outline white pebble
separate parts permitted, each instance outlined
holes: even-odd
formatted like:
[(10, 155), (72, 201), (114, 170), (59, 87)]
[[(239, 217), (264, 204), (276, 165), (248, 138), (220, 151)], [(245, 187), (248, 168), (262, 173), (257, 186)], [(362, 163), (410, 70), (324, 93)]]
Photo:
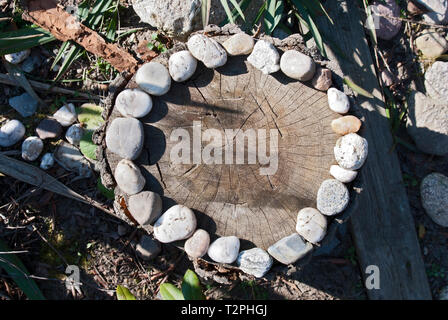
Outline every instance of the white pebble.
[(244, 272), (252, 275), (258, 278), (263, 277), (270, 269), (273, 263), (272, 257), (264, 250), (260, 248), (255, 248), (243, 251), (238, 255), (237, 262), (238, 267)]
[(229, 236), (227, 237), (223, 237), (219, 238), (213, 242), (210, 246), (208, 250), (208, 256), (216, 262), (220, 263), (224, 263), (231, 264), (237, 259), (239, 251), (240, 246), (240, 242), (238, 238), (234, 236)]
[(272, 44), (268, 42), (263, 40), (259, 40), (255, 45), (251, 54), (248, 56), (247, 61), (256, 68), (260, 70), (265, 74), (270, 74), (276, 72), (280, 69), (279, 60), (280, 62), (280, 56), (276, 48)]
[(169, 70), (170, 74), (174, 81), (178, 82), (182, 82), (187, 80), (195, 73), (197, 66), (197, 61), (188, 50), (184, 50), (173, 54), (169, 59)]
[(347, 183), (351, 182), (355, 179), (357, 175), (357, 171), (345, 169), (341, 167), (338, 165), (332, 165), (330, 168), (330, 174), (336, 179), (343, 183)]
[(281, 55), (280, 63), (280, 67), (283, 73), (289, 77), (298, 80), (303, 81), (307, 81), (312, 79), (315, 73), (316, 66), (312, 58), (298, 51), (294, 50), (288, 50)]
[(350, 102), (347, 95), (343, 92), (335, 88), (329, 88), (327, 92), (328, 103), (331, 110), (338, 113), (343, 114), (347, 113), (349, 111), (350, 107)]
[(72, 103), (69, 103), (69, 104), (62, 106), (59, 110), (55, 112), (54, 117), (61, 125), (65, 127), (69, 126), (76, 121), (77, 117), (75, 107)]
[(187, 44), (188, 49), (193, 56), (204, 64), (208, 68), (213, 69), (224, 65), (227, 61), (227, 54), (223, 47), (215, 40), (204, 35), (200, 34), (193, 35), (188, 41)]
[(149, 62), (140, 67), (136, 73), (135, 80), (138, 86), (143, 90), (152, 95), (159, 96), (166, 94), (169, 90), (171, 85), (171, 78), (167, 69), (164, 65), (156, 62)]
[(54, 159), (53, 154), (49, 153), (45, 153), (41, 159), (40, 168), (44, 170), (48, 170), (50, 168), (54, 165)]
[(0, 146), (3, 147), (9, 147), (15, 144), (22, 139), (25, 134), (25, 128), (23, 124), (18, 120), (13, 119), (6, 122), (0, 129)]
[(230, 56), (246, 55), (251, 53), (253, 49), (254, 45), (254, 38), (245, 33), (239, 33), (234, 35), (228, 39), (222, 44), (225, 49)]
[(141, 191), (144, 187), (146, 182), (145, 179), (141, 173), (140, 169), (131, 161), (126, 159), (122, 159), (117, 165), (114, 174), (115, 179), (120, 189), (128, 195), (132, 195), (137, 193)]
[(366, 139), (362, 137), (355, 133), (350, 133), (338, 139), (334, 148), (335, 159), (342, 168), (350, 170), (356, 170), (362, 167), (367, 157), (368, 153), (368, 143)]
[(207, 253), (210, 243), (210, 237), (207, 231), (199, 229), (185, 242), (184, 247), (185, 251), (190, 257), (195, 258), (199, 258), (203, 256)]
[(141, 90), (137, 89), (126, 89), (121, 92), (117, 97), (115, 106), (120, 113), (125, 117), (129, 117), (138, 118), (145, 117), (152, 110), (153, 104), (152, 99), (149, 94)]
[(22, 152), (21, 154), (23, 159), (29, 161), (33, 161), (37, 159), (41, 153), (43, 149), (43, 143), (41, 139), (35, 136), (31, 136), (24, 140), (22, 144)]
[(301, 209), (298, 213), (296, 226), (296, 230), (298, 234), (311, 243), (315, 244), (321, 241), (325, 236), (327, 228), (327, 222), (325, 216), (323, 215), (316, 209), (308, 207)]
[(65, 138), (66, 136), (67, 141), (76, 146), (78, 146), (82, 137), (84, 133), (84, 130), (81, 124), (75, 124), (71, 126), (70, 126), (66, 132)]
[(168, 243), (189, 238), (194, 232), (196, 228), (197, 221), (193, 211), (189, 208), (185, 206), (181, 205), (175, 205), (169, 209), (155, 222), (154, 227), (154, 235), (156, 239), (163, 243)]

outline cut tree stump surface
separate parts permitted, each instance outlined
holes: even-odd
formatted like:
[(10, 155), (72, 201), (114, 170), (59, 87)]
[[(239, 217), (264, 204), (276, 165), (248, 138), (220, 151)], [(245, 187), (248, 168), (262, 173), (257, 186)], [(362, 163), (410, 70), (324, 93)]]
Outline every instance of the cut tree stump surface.
[[(333, 149), (338, 136), (332, 132), (330, 122), (339, 116), (329, 109), (326, 93), (318, 91), (301, 82), (290, 79), (279, 72), (273, 75), (264, 75), (246, 61), (247, 56), (229, 58), (226, 65), (215, 70), (207, 69), (201, 64), (193, 77), (186, 83), (173, 83), (169, 92), (161, 97), (153, 97), (153, 109), (147, 117), (141, 119), (145, 129), (145, 144), (140, 157), (136, 160), (145, 176), (147, 183), (145, 189), (163, 194), (164, 210), (175, 203), (182, 204), (193, 209), (198, 219), (198, 227), (207, 230), (213, 237), (234, 235), (241, 239), (243, 249), (255, 246), (265, 249), (284, 237), (294, 233), (298, 210), (308, 206), (316, 207), (317, 190), (324, 180), (330, 178), (329, 167), (335, 163)], [(259, 174), (260, 164), (248, 164), (246, 152), (244, 164), (174, 164), (170, 158), (171, 149), (179, 142), (169, 139), (174, 129), (185, 128), (189, 133), (193, 146), (193, 121), (200, 121), (202, 131), (213, 127), (223, 134), (225, 129), (243, 130), (254, 129), (266, 129), (267, 140), (260, 140), (270, 151), (269, 129), (278, 130), (278, 169), (275, 174), (268, 176)], [(113, 172), (120, 158), (106, 149), (106, 157)], [(223, 158), (225, 144), (233, 143), (232, 137), (223, 137)], [(108, 123), (121, 114), (114, 109), (109, 118)], [(137, 86), (132, 78), (126, 88), (133, 88)], [(204, 140), (203, 147), (210, 143)]]

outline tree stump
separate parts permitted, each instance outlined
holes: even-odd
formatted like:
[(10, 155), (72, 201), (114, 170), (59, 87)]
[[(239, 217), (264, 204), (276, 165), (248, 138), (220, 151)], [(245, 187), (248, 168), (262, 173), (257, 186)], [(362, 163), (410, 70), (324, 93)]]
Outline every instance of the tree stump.
[[(288, 78), (280, 72), (267, 76), (246, 62), (247, 56), (229, 57), (226, 65), (214, 70), (205, 68), (200, 62), (193, 78), (183, 83), (173, 82), (169, 93), (159, 97), (153, 96), (153, 108), (149, 115), (140, 119), (144, 126), (145, 136), (143, 151), (135, 162), (141, 169), (146, 179), (145, 189), (159, 193), (163, 200), (163, 212), (176, 203), (192, 208), (198, 220), (198, 227), (207, 230), (212, 237), (234, 235), (241, 239), (242, 249), (255, 246), (265, 249), (284, 237), (294, 233), (298, 211), (306, 206), (316, 207), (317, 190), (324, 180), (330, 178), (329, 167), (335, 163), (333, 149), (338, 136), (331, 130), (330, 122), (340, 116), (329, 110), (326, 93), (313, 89), (310, 85)], [(257, 142), (266, 146), (268, 156), (270, 151), (270, 128), (278, 132), (278, 169), (273, 175), (260, 175), (260, 168), (266, 167), (257, 160), (255, 164), (248, 164), (248, 155), (245, 151), (244, 164), (235, 164), (235, 144), (233, 150), (233, 164), (224, 164), (225, 144), (233, 144), (235, 139), (225, 136), (225, 128), (239, 131), (266, 129), (266, 139), (260, 138)], [(193, 146), (193, 126), (199, 123), (202, 131), (213, 128), (222, 133), (222, 164), (207, 164), (203, 163), (177, 164), (170, 159), (171, 151), (179, 141), (171, 141), (171, 135), (176, 128), (183, 128), (190, 133), (190, 145)], [(105, 149), (105, 157), (112, 173), (121, 158)], [(114, 119), (121, 116), (116, 109), (111, 110), (106, 126)], [(135, 82), (132, 78), (125, 88), (136, 88)], [(167, 58), (160, 57), (159, 62), (166, 64)], [(116, 193), (119, 198), (122, 194), (116, 187)], [(204, 148), (210, 141), (202, 141)]]

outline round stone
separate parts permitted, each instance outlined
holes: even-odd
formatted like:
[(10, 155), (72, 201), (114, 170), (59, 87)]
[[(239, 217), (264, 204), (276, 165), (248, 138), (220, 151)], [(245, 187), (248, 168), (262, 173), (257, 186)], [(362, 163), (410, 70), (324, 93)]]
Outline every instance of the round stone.
[(260, 40), (256, 42), (256, 43), (251, 54), (248, 56), (247, 60), (251, 65), (260, 70), (265, 74), (269, 74), (277, 72), (280, 68), (279, 62), (280, 60), (280, 56), (277, 50), (274, 45), (264, 40)]
[(197, 66), (197, 61), (188, 50), (184, 50), (175, 53), (169, 57), (169, 72), (174, 81), (178, 82), (182, 82), (187, 80), (195, 73)]
[(427, 70), (425, 73), (425, 88), (428, 95), (435, 99), (440, 99), (444, 101), (448, 101), (448, 62), (439, 61), (435, 61)]
[(381, 3), (375, 4), (369, 6), (371, 10), (375, 31), (378, 38), (385, 40), (390, 40), (397, 35), (400, 30), (401, 26), (401, 20), (395, 18), (400, 18), (400, 8), (394, 0), (385, 0), (385, 3)]
[(316, 66), (312, 58), (298, 51), (294, 50), (289, 50), (284, 52), (280, 60), (280, 67), (283, 73), (289, 77), (298, 80), (303, 81), (307, 81), (312, 79), (315, 73)]
[(196, 34), (189, 38), (187, 45), (188, 49), (193, 56), (204, 64), (208, 68), (213, 69), (224, 65), (227, 61), (227, 54), (223, 47), (215, 40), (204, 35), (200, 34)]
[(117, 96), (116, 101), (115, 107), (124, 117), (128, 117), (139, 118), (144, 117), (151, 111), (153, 104), (151, 97), (145, 92), (141, 90), (137, 89), (125, 89)]
[(81, 153), (78, 148), (64, 141), (60, 143), (54, 154), (55, 161), (64, 168), (69, 171), (76, 172), (79, 177), (86, 178), (92, 176), (92, 170), (89, 162)]
[(318, 67), (314, 76), (312, 80), (312, 83), (313, 87), (317, 89), (317, 90), (326, 91), (331, 87), (332, 83), (332, 75), (331, 70), (324, 68)]
[(268, 248), (268, 253), (278, 261), (286, 265), (292, 264), (306, 255), (313, 249), (312, 243), (306, 242), (299, 234), (295, 233), (291, 235), (283, 238)]
[(143, 235), (140, 240), (140, 241), (136, 246), (136, 251), (138, 256), (142, 259), (146, 261), (152, 260), (153, 259), (158, 256), (161, 251), (161, 246), (159, 242), (146, 235)]
[(210, 241), (210, 237), (207, 231), (202, 229), (198, 229), (184, 244), (184, 248), (186, 252), (190, 257), (195, 259), (204, 256), (207, 252), (209, 247)]
[(149, 191), (144, 191), (137, 194), (130, 196), (128, 200), (128, 209), (134, 219), (141, 225), (147, 225), (151, 224), (161, 215), (162, 211), (162, 201), (160, 195), (156, 193)]
[(301, 209), (298, 213), (296, 227), (296, 232), (300, 235), (306, 240), (311, 243), (315, 244), (321, 241), (325, 236), (327, 228), (327, 222), (325, 216), (321, 214), (318, 210), (309, 207)]
[(68, 142), (74, 145), (78, 146), (84, 133), (84, 130), (81, 124), (75, 124), (71, 126), (70, 126), (66, 132), (65, 137)]
[(22, 150), (21, 154), (23, 159), (29, 161), (33, 161), (37, 159), (41, 153), (44, 145), (41, 139), (35, 136), (31, 136), (24, 140), (22, 144)]
[(345, 169), (354, 170), (361, 168), (365, 161), (367, 157), (368, 153), (368, 143), (366, 139), (362, 137), (355, 133), (350, 133), (338, 139), (334, 148), (334, 152), (336, 160), (341, 167)]
[(136, 73), (135, 80), (138, 86), (143, 90), (152, 95), (159, 96), (166, 94), (169, 90), (171, 85), (171, 78), (168, 71), (166, 67), (159, 63), (155, 62), (149, 62), (140, 67)]
[(237, 264), (240, 269), (244, 272), (259, 278), (263, 277), (270, 269), (273, 263), (273, 260), (268, 253), (264, 250), (260, 248), (254, 248), (252, 249), (243, 251), (238, 255), (237, 260)]
[(12, 64), (18, 64), (22, 62), (29, 56), (31, 52), (29, 48), (25, 50), (9, 54), (6, 54), (4, 57), (6, 61)]
[(239, 33), (234, 35), (229, 38), (222, 44), (225, 49), (230, 56), (246, 55), (251, 53), (253, 49), (254, 45), (254, 39), (246, 33)]
[(141, 173), (140, 169), (131, 161), (126, 159), (122, 159), (117, 165), (114, 174), (115, 179), (118, 186), (122, 191), (129, 195), (135, 194), (141, 191), (144, 187), (146, 183), (145, 179)]
[(336, 179), (343, 183), (347, 183), (351, 182), (355, 179), (357, 175), (357, 171), (345, 169), (341, 167), (338, 165), (332, 165), (330, 168), (330, 174)]
[(334, 132), (341, 135), (345, 135), (350, 133), (354, 133), (358, 132), (360, 128), (362, 123), (361, 122), (357, 117), (350, 115), (346, 116), (344, 116), (334, 120), (331, 123), (331, 127)]
[(333, 179), (328, 179), (323, 182), (318, 190), (317, 197), (317, 209), (323, 214), (330, 216), (335, 215), (343, 211), (347, 206), (349, 202), (349, 192), (346, 186), (341, 182), (337, 180)]
[(189, 238), (192, 235), (196, 228), (197, 223), (195, 215), (193, 211), (189, 208), (185, 206), (181, 205), (175, 205), (169, 209), (158, 219), (154, 225), (154, 235), (156, 239), (163, 243), (168, 243)]
[(71, 103), (68, 104), (63, 106), (52, 116), (61, 124), (61, 125), (65, 127), (69, 126), (74, 123), (77, 119), (77, 115), (76, 113), (75, 106)]
[(426, 22), (434, 24), (445, 24), (448, 20), (448, 0), (413, 0), (428, 10), (424, 15), (423, 13), (423, 17)]
[(106, 133), (106, 145), (109, 150), (123, 158), (130, 160), (134, 160), (139, 156), (143, 146), (144, 138), (144, 131), (142, 123), (138, 120), (133, 118), (117, 118), (112, 121)]
[(448, 177), (440, 173), (431, 173), (424, 178), (421, 183), (420, 189), (421, 197), (422, 204), (426, 212), (431, 218), (437, 224), (444, 227), (448, 227)]
[(425, 57), (432, 58), (436, 58), (440, 56), (445, 53), (448, 49), (448, 43), (444, 37), (437, 32), (428, 30), (425, 30), (415, 41), (416, 46), (422, 53)]
[(62, 131), (62, 127), (60, 123), (57, 121), (53, 119), (45, 119), (41, 121), (36, 129), (36, 134), (42, 139), (50, 139), (59, 137)]
[(18, 120), (12, 119), (14, 120), (10, 120), (3, 125), (0, 129), (0, 146), (3, 147), (9, 147), (15, 144), (22, 139), (25, 134), (25, 128), (23, 124)]
[(331, 110), (338, 113), (343, 114), (347, 113), (349, 111), (350, 107), (350, 102), (347, 95), (343, 92), (335, 88), (330, 88), (327, 92), (328, 103)]
[(40, 168), (44, 170), (48, 170), (50, 168), (54, 165), (54, 159), (53, 154), (49, 153), (45, 153), (41, 159)]
[(208, 250), (208, 256), (214, 261), (219, 263), (223, 263), (230, 264), (234, 262), (238, 256), (240, 246), (240, 242), (238, 238), (234, 236), (230, 236), (226, 237), (222, 237), (215, 240), (210, 246)]

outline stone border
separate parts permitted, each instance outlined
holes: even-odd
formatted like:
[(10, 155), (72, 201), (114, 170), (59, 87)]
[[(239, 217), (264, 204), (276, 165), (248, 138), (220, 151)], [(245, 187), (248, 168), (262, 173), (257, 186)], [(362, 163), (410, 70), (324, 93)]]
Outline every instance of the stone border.
[[(349, 191), (344, 184), (352, 182), (356, 177), (358, 169), (363, 165), (367, 155), (367, 141), (356, 133), (361, 125), (361, 121), (352, 115), (336, 119), (331, 123), (333, 131), (341, 135), (334, 149), (336, 161), (340, 164), (330, 167), (330, 174), (336, 179), (329, 179), (324, 181), (318, 191), (317, 208), (305, 208), (299, 211), (296, 228), (297, 232), (276, 242), (269, 247), (267, 252), (260, 248), (255, 248), (239, 252), (239, 239), (235, 237), (220, 237), (211, 244), (207, 231), (196, 231), (196, 219), (192, 210), (182, 205), (175, 205), (162, 214), (161, 209), (155, 213), (150, 221), (144, 221), (128, 212), (122, 218), (127, 221), (138, 222), (147, 231), (154, 231), (154, 237), (162, 243), (170, 243), (186, 239), (185, 250), (191, 258), (200, 258), (206, 254), (214, 261), (221, 264), (231, 264), (237, 261), (237, 265), (242, 271), (260, 278), (268, 272), (273, 263), (272, 257), (286, 265), (294, 263), (308, 254), (317, 243), (324, 241), (327, 231), (327, 216), (338, 215), (347, 208), (349, 200)], [(312, 81), (313, 86), (319, 90), (327, 92), (329, 106), (335, 113), (344, 114), (350, 110), (350, 101), (344, 93), (331, 86), (331, 70), (317, 67), (314, 61), (320, 61), (321, 57), (318, 53), (306, 48), (300, 35), (282, 40), (264, 36), (255, 42), (250, 36), (245, 34), (237, 27), (230, 25), (222, 28), (211, 26), (190, 36), (187, 45), (177, 44), (175, 48), (158, 58), (169, 58), (168, 64), (157, 62), (164, 59), (156, 59), (139, 68), (155, 68), (159, 74), (164, 72), (179, 81), (186, 81), (194, 72), (181, 78), (173, 73), (172, 66), (176, 64), (170, 53), (183, 50), (194, 59), (202, 62), (209, 68), (216, 68), (224, 65), (230, 55), (249, 55), (247, 61), (267, 75), (280, 70), (289, 77), (299, 81)], [(111, 87), (111, 91), (103, 115), (106, 120), (113, 109), (113, 101), (129, 80), (129, 76), (119, 78)], [(113, 175), (108, 171), (104, 148), (99, 148), (98, 158), (101, 163), (101, 177), (106, 187), (115, 185)], [(292, 64), (301, 65), (306, 64), (314, 66), (312, 72), (305, 75), (289, 68)], [(141, 80), (139, 87), (149, 95), (162, 95), (169, 91), (169, 87), (158, 91), (144, 85)], [(96, 131), (93, 140), (100, 145), (107, 138), (106, 125)], [(139, 169), (128, 159), (121, 159), (125, 165), (133, 167), (131, 171), (139, 178)], [(172, 222), (180, 218), (182, 222), (175, 225), (176, 233), (166, 227), (168, 221)], [(141, 191), (145, 183), (131, 192), (138, 196), (151, 191)], [(287, 48), (282, 56), (283, 64), (276, 47)], [(114, 205), (117, 213), (121, 212), (115, 201)], [(238, 43), (238, 38), (245, 40), (232, 46), (231, 42)], [(212, 49), (213, 55), (203, 54)], [(266, 61), (266, 57), (271, 57), (271, 61)], [(222, 37), (228, 39), (221, 43)], [(216, 35), (213, 39), (207, 35)], [(227, 250), (230, 254), (221, 254)], [(138, 157), (138, 153), (131, 158)], [(151, 227), (155, 219), (154, 228)]]

